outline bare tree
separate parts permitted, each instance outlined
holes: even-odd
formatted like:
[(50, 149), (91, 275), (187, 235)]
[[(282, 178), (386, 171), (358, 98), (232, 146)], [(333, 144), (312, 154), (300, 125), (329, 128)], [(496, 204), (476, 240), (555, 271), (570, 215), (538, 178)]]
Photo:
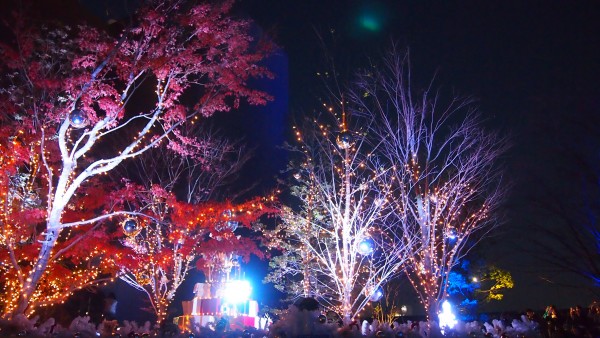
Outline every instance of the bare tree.
[(407, 241), (417, 238), (419, 243), (407, 263), (406, 274), (424, 305), (430, 320), (436, 318), (439, 303), (446, 295), (449, 273), (460, 259), (485, 235), (498, 224), (492, 214), (499, 204), (503, 195), (500, 183), (500, 173), (494, 163), (506, 148), (506, 141), (494, 134), (485, 132), (470, 99), (453, 98), (447, 105), (442, 105), (440, 95), (431, 93), (430, 88), (417, 95), (411, 86), (411, 76), (408, 66), (408, 53), (400, 53), (393, 48), (381, 65), (375, 66), (360, 74), (353, 90), (348, 97), (350, 108), (375, 121), (368, 130), (382, 143), (378, 149), (390, 170), (389, 186), (393, 213), (388, 220), (391, 224), (402, 224), (403, 233), (397, 233)]
[[(523, 252), (536, 259), (536, 273), (543, 280), (563, 288), (567, 287), (576, 289), (579, 295), (583, 289), (595, 296), (599, 295), (600, 275), (600, 253), (598, 249), (600, 241), (600, 164), (598, 134), (600, 130), (600, 118), (593, 113), (595, 106), (587, 102), (586, 98), (575, 95), (566, 103), (562, 103), (551, 97), (544, 98), (544, 103), (537, 113), (531, 136), (536, 142), (529, 142), (525, 148), (527, 158), (535, 160), (522, 163), (527, 166), (521, 170), (524, 174), (522, 179), (529, 184), (520, 192), (529, 203), (519, 203), (518, 213), (523, 216), (528, 236), (524, 238), (519, 248)], [(551, 108), (569, 112), (558, 116), (546, 116), (546, 111)]]
[[(391, 278), (397, 275), (411, 252), (413, 241), (408, 235), (404, 236), (403, 223), (390, 222), (391, 211), (389, 200), (391, 196), (390, 167), (385, 167), (374, 154), (378, 144), (370, 142), (366, 133), (368, 120), (352, 119), (352, 126), (347, 125), (344, 115), (341, 122), (331, 114), (327, 113), (295, 130), (299, 145), (296, 149), (300, 159), (292, 166), (297, 184), (293, 191), (296, 200), (289, 205), (299, 204), (299, 208), (287, 207), (282, 210), (282, 234), (277, 238), (286, 244), (281, 246), (288, 250), (288, 256), (274, 264), (273, 276), (277, 278), (289, 277), (299, 283), (295, 290), (302, 295), (314, 297), (327, 307), (342, 314), (345, 322), (350, 321), (371, 300), (377, 300), (381, 295), (381, 285)], [(329, 112), (334, 110), (333, 104), (324, 108)]]
[(229, 140), (224, 137), (215, 129), (202, 123), (190, 124), (183, 126), (182, 134), (187, 137), (196, 139), (198, 144), (196, 156), (184, 156), (163, 146), (152, 148), (140, 155), (130, 166), (118, 168), (112, 176), (117, 180), (121, 177), (126, 177), (139, 183), (149, 188), (154, 184), (158, 184), (167, 191), (175, 193), (179, 199), (188, 203), (197, 203), (212, 200), (235, 200), (255, 186), (252, 184), (239, 190), (234, 191), (230, 189), (234, 181), (238, 178), (243, 167), (252, 156), (253, 152), (240, 141)]

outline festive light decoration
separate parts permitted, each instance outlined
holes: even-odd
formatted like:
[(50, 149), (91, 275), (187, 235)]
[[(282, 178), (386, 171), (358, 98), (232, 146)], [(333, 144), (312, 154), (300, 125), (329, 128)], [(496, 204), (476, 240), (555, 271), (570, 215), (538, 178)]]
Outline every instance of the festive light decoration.
[(249, 282), (245, 280), (237, 280), (227, 283), (225, 289), (225, 300), (232, 304), (238, 304), (248, 300), (251, 294), (252, 288)]
[(458, 234), (456, 229), (454, 227), (450, 227), (447, 229), (447, 233), (446, 235), (448, 239), (452, 241), (456, 240)]
[(375, 245), (372, 239), (368, 238), (361, 241), (358, 245), (358, 253), (359, 253), (364, 256), (368, 256), (372, 254), (374, 250), (374, 245)]
[(379, 285), (397, 274), (408, 257), (414, 241), (403, 239), (398, 235), (404, 233), (402, 222), (386, 222), (391, 212), (389, 200), (393, 187), (390, 177), (391, 167), (384, 166), (372, 154), (378, 149), (371, 147), (378, 142), (369, 142), (371, 135), (359, 127), (366, 128), (370, 122), (355, 118), (351, 127), (347, 122), (343, 108), (341, 124), (332, 112), (336, 110), (325, 103), (326, 113), (294, 130), (299, 146), (293, 149), (297, 155), (290, 166), (294, 174), (292, 193), (297, 200), (292, 202), (295, 208), (283, 207), (281, 213), (282, 221), (270, 239), (273, 246), (283, 249), (283, 255), (274, 258), (271, 263), (271, 271), (266, 279), (296, 297), (314, 297), (328, 309), (340, 313), (344, 321), (349, 323), (370, 300), (372, 285)]
[(130, 218), (123, 221), (122, 225), (123, 231), (127, 236), (136, 236), (141, 230), (141, 229), (138, 225), (135, 219)]
[(343, 131), (338, 134), (338, 135), (336, 139), (337, 146), (341, 149), (347, 149), (353, 146), (354, 142), (354, 138), (350, 131)]
[[(264, 199), (259, 198), (236, 205), (228, 203), (205, 202), (196, 204), (177, 201), (175, 195), (156, 185), (147, 188), (136, 185), (129, 185), (129, 196), (133, 192), (137, 197), (136, 202), (128, 201), (128, 205), (135, 204), (138, 208), (143, 209), (149, 218), (142, 222), (143, 230), (137, 230), (137, 236), (127, 236), (120, 241), (131, 250), (128, 255), (123, 256), (115, 263), (120, 269), (119, 277), (128, 284), (146, 294), (158, 318), (159, 323), (165, 319), (168, 307), (187, 273), (196, 261), (198, 269), (202, 269), (209, 280), (229, 281), (232, 269), (239, 266), (238, 255), (246, 261), (251, 253), (261, 258), (262, 253), (251, 239), (234, 236), (231, 229), (224, 229), (220, 226), (227, 220), (249, 227), (252, 221), (272, 210), (264, 206)], [(237, 295), (239, 300), (240, 293), (250, 291), (243, 284), (236, 284), (226, 293), (232, 297)], [(206, 234), (219, 233), (218, 239), (206, 239)], [(167, 182), (161, 182), (167, 186), (173, 186)]]
[(227, 229), (231, 231), (235, 231), (238, 227), (239, 223), (237, 221), (229, 220), (226, 223)]
[(375, 302), (379, 301), (383, 296), (384, 293), (382, 288), (380, 287), (382, 286), (377, 286), (379, 287), (374, 288), (371, 293), (369, 299), (371, 300), (369, 301)]
[(408, 56), (393, 50), (384, 59), (381, 66), (360, 74), (355, 86), (347, 95), (349, 104), (367, 118), (376, 122), (371, 124), (367, 132), (378, 136), (376, 141), (380, 146), (373, 156), (380, 157), (383, 162), (391, 166), (389, 184), (390, 194), (387, 200), (392, 211), (387, 222), (406, 224), (407, 228), (402, 232), (403, 242), (417, 241), (415, 249), (405, 265), (405, 271), (425, 308), (429, 318), (433, 319), (437, 314), (440, 300), (447, 294), (448, 279), (453, 268), (478, 240), (471, 236), (484, 235), (496, 225), (492, 213), (503, 196), (499, 172), (493, 163), (506, 148), (506, 142), (495, 135), (484, 131), (468, 102), (457, 98), (444, 107), (437, 97), (429, 97), (426, 90), (421, 98), (412, 93), (408, 67)]
[[(19, 137), (0, 137), (0, 171), (4, 173), (0, 179), (0, 224), (0, 247), (0, 282), (3, 292), (0, 298), (0, 308), (4, 317), (18, 309), (22, 289), (34, 267), (32, 263), (36, 257), (36, 249), (46, 234), (39, 232), (46, 218), (46, 196), (39, 194), (47, 189), (43, 174), (40, 170), (41, 157), (37, 151), (42, 144), (41, 135), (30, 129), (10, 129), (8, 124), (2, 133), (15, 132)], [(107, 250), (111, 235), (105, 231), (99, 231), (99, 225), (87, 229), (85, 233), (74, 227), (62, 233), (62, 241), (56, 245), (52, 258), (47, 264), (47, 270), (41, 277), (38, 287), (32, 295), (30, 305), (25, 314), (29, 315), (44, 307), (62, 303), (76, 290), (93, 285), (101, 285), (112, 280), (110, 274), (115, 272), (111, 257), (102, 257), (106, 251), (115, 254), (115, 250)], [(90, 216), (85, 207), (97, 208), (102, 207), (108, 194), (90, 187), (74, 201), (78, 206), (69, 208), (63, 213), (66, 221)], [(57, 157), (55, 152), (49, 149), (45, 153), (47, 163), (52, 165)], [(90, 197), (89, 192), (95, 197)]]
[[(2, 240), (8, 249), (2, 259), (3, 318), (33, 312), (39, 306), (52, 303), (79, 287), (83, 287), (111, 270), (107, 264), (120, 256), (106, 247), (110, 239), (102, 234), (104, 224), (132, 214), (128, 211), (112, 209), (104, 204), (106, 193), (88, 196), (95, 186), (104, 184), (101, 178), (125, 161), (167, 142), (171, 150), (187, 157), (203, 157), (200, 140), (181, 136), (185, 121), (190, 124), (200, 116), (209, 116), (218, 111), (227, 111), (245, 99), (251, 104), (264, 104), (270, 96), (245, 86), (250, 78), (269, 74), (259, 64), (269, 49), (256, 49), (266, 45), (251, 43), (247, 22), (229, 18), (230, 4), (200, 4), (185, 8), (168, 4), (154, 7), (149, 3), (137, 9), (140, 16), (117, 35), (83, 24), (74, 29), (53, 22), (43, 26), (28, 22), (7, 23), (8, 29), (21, 30), (5, 35), (16, 41), (4, 41), (0, 54), (5, 95), (0, 96), (1, 104), (8, 113), (3, 121), (2, 148), (10, 147), (21, 152), (3, 152), (4, 164), (13, 168), (8, 176), (28, 175), (32, 186), (9, 187), (8, 177), (3, 176), (1, 198), (9, 217), (21, 207), (31, 209), (19, 219), (3, 219)], [(135, 94), (145, 96), (152, 106), (142, 112), (137, 109), (125, 109), (130, 99)], [(193, 85), (198, 101), (182, 103), (179, 99)], [(39, 208), (24, 193), (37, 192), (40, 199)], [(153, 80), (157, 89), (153, 92), (143, 92)], [(29, 15), (15, 15), (16, 20), (26, 20)], [(61, 269), (69, 270), (60, 280)], [(129, 139), (121, 143), (123, 135), (129, 135)], [(147, 243), (137, 243), (140, 248), (147, 247)], [(170, 48), (165, 48), (164, 41), (170, 41)], [(38, 164), (29, 168), (30, 159)], [(116, 136), (120, 142), (110, 141)], [(10, 138), (11, 145), (3, 143)]]
[(81, 128), (85, 126), (86, 124), (86, 119), (85, 115), (83, 111), (79, 109), (75, 109), (70, 113), (69, 117), (70, 125), (75, 128)]
[(442, 304), (442, 311), (438, 315), (439, 325), (443, 333), (445, 329), (452, 329), (458, 322), (455, 315), (452, 310), (452, 304), (446, 299)]

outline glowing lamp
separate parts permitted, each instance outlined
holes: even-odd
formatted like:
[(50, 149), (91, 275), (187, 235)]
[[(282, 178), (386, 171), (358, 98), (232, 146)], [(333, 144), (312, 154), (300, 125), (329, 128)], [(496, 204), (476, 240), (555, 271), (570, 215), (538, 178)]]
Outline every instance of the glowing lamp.
[(354, 138), (352, 134), (348, 131), (343, 131), (337, 136), (336, 141), (337, 144), (340, 149), (347, 149), (351, 147), (354, 143)]
[(249, 282), (245, 280), (238, 280), (234, 281), (228, 282), (225, 288), (225, 299), (228, 303), (235, 304), (241, 303), (248, 300), (250, 296), (251, 292), (251, 286)]
[(380, 285), (379, 287), (375, 288), (371, 294), (370, 298), (370, 301), (376, 302), (380, 300), (383, 296), (383, 290)]
[(86, 124), (86, 119), (85, 115), (82, 110), (78, 109), (74, 109), (70, 114), (69, 117), (70, 125), (75, 128), (81, 128), (85, 126)]
[(358, 251), (361, 255), (366, 256), (370, 255), (373, 253), (375, 244), (371, 238), (367, 238), (365, 239), (359, 243), (358, 247)]
[(457, 320), (452, 310), (452, 306), (451, 303), (446, 300), (442, 303), (442, 310), (438, 315), (439, 323), (440, 327), (442, 330), (446, 328), (451, 329), (457, 324)]

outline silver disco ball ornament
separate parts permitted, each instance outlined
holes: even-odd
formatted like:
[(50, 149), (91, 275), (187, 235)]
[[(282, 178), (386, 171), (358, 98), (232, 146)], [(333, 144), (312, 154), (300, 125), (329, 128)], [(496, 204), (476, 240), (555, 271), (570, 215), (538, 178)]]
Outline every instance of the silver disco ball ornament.
[(229, 209), (228, 209), (224, 211), (223, 210), (222, 216), (225, 218), (229, 218), (233, 217), (233, 211)]
[(235, 231), (238, 227), (239, 223), (236, 221), (230, 220), (226, 222), (226, 228), (232, 231)]
[(122, 223), (122, 227), (124, 232), (127, 236), (136, 236), (139, 231), (138, 225), (135, 219), (130, 218), (126, 220)]
[(353, 146), (354, 142), (354, 138), (352, 134), (348, 131), (343, 131), (337, 136), (336, 140), (337, 144), (340, 149), (348, 149)]
[(32, 192), (30, 192), (23, 198), (22, 203), (25, 208), (35, 208), (40, 206), (41, 204), (41, 200), (36, 193)]
[(70, 125), (75, 128), (81, 128), (85, 126), (87, 121), (85, 115), (83, 111), (79, 109), (75, 109), (70, 113), (69, 117)]
[(456, 228), (452, 227), (450, 227), (447, 231), (447, 238), (450, 240), (456, 240), (458, 235)]
[(367, 256), (372, 254), (374, 250), (375, 245), (374, 241), (370, 238), (366, 238), (361, 241), (358, 246), (358, 253), (364, 256)]
[(383, 289), (380, 287), (382, 286), (379, 286), (373, 290), (370, 296), (370, 301), (375, 302), (379, 301), (383, 296)]

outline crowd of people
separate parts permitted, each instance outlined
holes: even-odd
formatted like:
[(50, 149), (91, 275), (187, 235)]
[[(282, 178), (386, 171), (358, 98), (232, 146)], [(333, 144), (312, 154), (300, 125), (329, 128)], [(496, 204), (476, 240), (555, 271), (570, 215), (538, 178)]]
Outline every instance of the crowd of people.
[(600, 337), (600, 303), (594, 301), (586, 310), (578, 305), (570, 308), (568, 311), (558, 311), (554, 305), (547, 306), (544, 312), (541, 316), (537, 314), (532, 310), (528, 309), (525, 313), (526, 317), (531, 321), (538, 323), (538, 328), (542, 336), (548, 338), (576, 338), (580, 337), (591, 338)]

